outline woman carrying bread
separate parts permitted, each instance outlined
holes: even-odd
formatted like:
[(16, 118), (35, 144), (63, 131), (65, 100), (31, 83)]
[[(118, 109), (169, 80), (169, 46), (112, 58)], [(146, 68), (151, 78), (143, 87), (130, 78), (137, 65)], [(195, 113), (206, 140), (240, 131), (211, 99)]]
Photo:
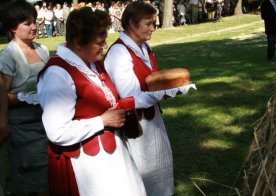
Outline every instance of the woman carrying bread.
[(39, 97), (43, 110), (43, 114), (42, 118), (49, 141), (50, 140), (48, 148), (49, 162), (49, 176), (50, 192), (51, 196), (127, 196), (145, 196), (146, 194), (142, 179), (127, 149), (125, 141), (119, 134), (118, 128), (122, 127), (125, 121), (125, 110), (115, 110), (114, 107), (118, 100), (118, 95), (114, 86), (111, 80), (105, 72), (103, 64), (100, 63), (103, 57), (103, 49), (107, 48), (106, 41), (108, 28), (111, 24), (109, 16), (107, 13), (98, 10), (94, 12), (88, 7), (73, 10), (69, 15), (66, 25), (66, 43), (58, 45), (56, 56), (50, 59), (40, 74), (38, 86), (38, 91)]
[(143, 179), (148, 196), (169, 196), (174, 194), (173, 165), (172, 153), (170, 144), (160, 110), (158, 103), (159, 100), (149, 93), (145, 84), (145, 78), (153, 72), (158, 71), (158, 66), (150, 47), (146, 42), (151, 39), (151, 34), (155, 29), (156, 13), (156, 9), (149, 4), (140, 1), (136, 1), (129, 4), (125, 9), (122, 16), (122, 26), (125, 30), (120, 33), (120, 37), (111, 47), (108, 52), (104, 63), (106, 70), (113, 81), (120, 97), (135, 96), (135, 105), (137, 112), (143, 131), (143, 135), (135, 139), (129, 139), (127, 143), (129, 148), (130, 153)]

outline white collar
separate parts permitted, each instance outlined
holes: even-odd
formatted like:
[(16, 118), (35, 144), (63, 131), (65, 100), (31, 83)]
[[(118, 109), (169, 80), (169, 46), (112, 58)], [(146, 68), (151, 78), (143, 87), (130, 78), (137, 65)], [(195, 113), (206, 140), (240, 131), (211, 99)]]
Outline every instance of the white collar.
[[(90, 70), (88, 67), (81, 58), (77, 55), (71, 50), (65, 46), (65, 43), (58, 45), (57, 50), (57, 55), (59, 56), (71, 65), (75, 67), (92, 83), (96, 85), (103, 90), (106, 99), (113, 107), (116, 103), (116, 100), (110, 89), (106, 86), (104, 82), (101, 81), (98, 75), (99, 74), (94, 73), (97, 72), (94, 62), (89, 65), (90, 67), (91, 68)], [(91, 71), (92, 68), (95, 72)]]
[(145, 62), (145, 64), (151, 68), (152, 68), (152, 65), (151, 65), (148, 53), (147, 43), (146, 42), (141, 45), (141, 49), (126, 33), (122, 32), (120, 34), (120, 39), (138, 56)]
[[(85, 74), (90, 75), (96, 76), (96, 74), (88, 68), (85, 62), (77, 55), (71, 50), (65, 46), (66, 44), (67, 43), (62, 43), (57, 46), (57, 55), (59, 56), (70, 64), (73, 64), (78, 66)], [(92, 63), (88, 66), (92, 69), (95, 70), (95, 66), (94, 63)]]

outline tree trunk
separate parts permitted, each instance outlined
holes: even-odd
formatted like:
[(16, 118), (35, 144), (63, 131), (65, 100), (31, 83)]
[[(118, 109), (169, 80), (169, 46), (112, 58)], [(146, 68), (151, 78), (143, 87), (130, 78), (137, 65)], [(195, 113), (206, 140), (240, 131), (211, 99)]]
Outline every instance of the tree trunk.
[(238, 0), (238, 1), (234, 10), (234, 15), (242, 15), (243, 14), (242, 9), (242, 0)]
[(161, 1), (163, 2), (163, 11), (164, 9), (163, 18), (163, 26), (164, 28), (171, 27), (172, 27), (172, 23), (173, 7), (173, 0), (165, 0)]

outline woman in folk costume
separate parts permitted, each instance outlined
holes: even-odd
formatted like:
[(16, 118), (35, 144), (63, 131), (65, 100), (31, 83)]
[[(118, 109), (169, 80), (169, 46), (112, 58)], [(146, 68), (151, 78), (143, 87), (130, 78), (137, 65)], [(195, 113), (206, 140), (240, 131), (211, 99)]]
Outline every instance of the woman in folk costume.
[(49, 158), (49, 175), (50, 193), (54, 196), (67, 195), (98, 196), (145, 196), (146, 194), (143, 182), (127, 149), (125, 141), (120, 135), (117, 129), (123, 126), (125, 119), (125, 110), (115, 110), (114, 107), (119, 99), (115, 87), (105, 71), (103, 66), (100, 62), (103, 57), (103, 49), (107, 48), (106, 40), (108, 27), (111, 25), (110, 19), (107, 13), (98, 10), (94, 12), (87, 6), (78, 10), (72, 11), (68, 17), (66, 29), (66, 43), (58, 46), (56, 56), (52, 57), (49, 61), (39, 77), (38, 90), (39, 97), (43, 110), (43, 121), (47, 135), (50, 141), (48, 150)]
[(137, 111), (143, 131), (143, 135), (136, 139), (129, 139), (127, 143), (132, 157), (143, 179), (148, 196), (166, 196), (173, 195), (174, 191), (173, 168), (173, 162), (171, 148), (158, 103), (159, 100), (147, 92), (147, 88), (145, 84), (145, 78), (153, 72), (157, 71), (158, 69), (154, 56), (149, 46), (146, 41), (150, 40), (152, 32), (155, 30), (156, 10), (149, 4), (140, 1), (136, 1), (129, 4), (126, 8), (122, 16), (122, 25), (125, 31), (120, 33), (119, 39), (113, 44), (108, 52), (104, 63), (106, 70), (113, 81), (120, 97), (134, 96)]
[(42, 70), (49, 58), (49, 53), (46, 47), (33, 41), (35, 39), (37, 30), (36, 23), (37, 12), (31, 4), (25, 1), (19, 0), (10, 2), (5, 9), (4, 18), (3, 22), (10, 41), (0, 54), (0, 71), (4, 77), (3, 81), (6, 88), (6, 94), (0, 93), (1, 100), (8, 95), (8, 100), (9, 108), (6, 114), (11, 131), (11, 136), (8, 141), (9, 156), (11, 172), (13, 193), (17, 195), (28, 193), (39, 193), (39, 195), (47, 195), (48, 189), (48, 174), (47, 167), (48, 163), (47, 150), (47, 137), (41, 120), (42, 110), (38, 102), (36, 91), (37, 76), (40, 70)]

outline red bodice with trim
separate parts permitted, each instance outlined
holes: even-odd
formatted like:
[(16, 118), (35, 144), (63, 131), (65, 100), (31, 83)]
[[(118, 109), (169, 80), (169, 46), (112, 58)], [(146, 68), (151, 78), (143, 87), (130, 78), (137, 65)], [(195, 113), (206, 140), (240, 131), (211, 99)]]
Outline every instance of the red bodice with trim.
[[(146, 44), (148, 53), (152, 67), (152, 69), (149, 68), (140, 57), (135, 54), (133, 50), (129, 47), (128, 47), (119, 37), (114, 44), (121, 44), (125, 46), (129, 52), (133, 61), (133, 69), (135, 74), (139, 81), (140, 85), (142, 91), (146, 91), (148, 90), (145, 82), (146, 77), (152, 73), (158, 71), (159, 69), (155, 58), (153, 53), (149, 47)], [(142, 116), (142, 112), (147, 120), (150, 120), (154, 118), (155, 114), (154, 106), (151, 106), (151, 107), (144, 109), (137, 109), (138, 120), (139, 119), (140, 120)]]

